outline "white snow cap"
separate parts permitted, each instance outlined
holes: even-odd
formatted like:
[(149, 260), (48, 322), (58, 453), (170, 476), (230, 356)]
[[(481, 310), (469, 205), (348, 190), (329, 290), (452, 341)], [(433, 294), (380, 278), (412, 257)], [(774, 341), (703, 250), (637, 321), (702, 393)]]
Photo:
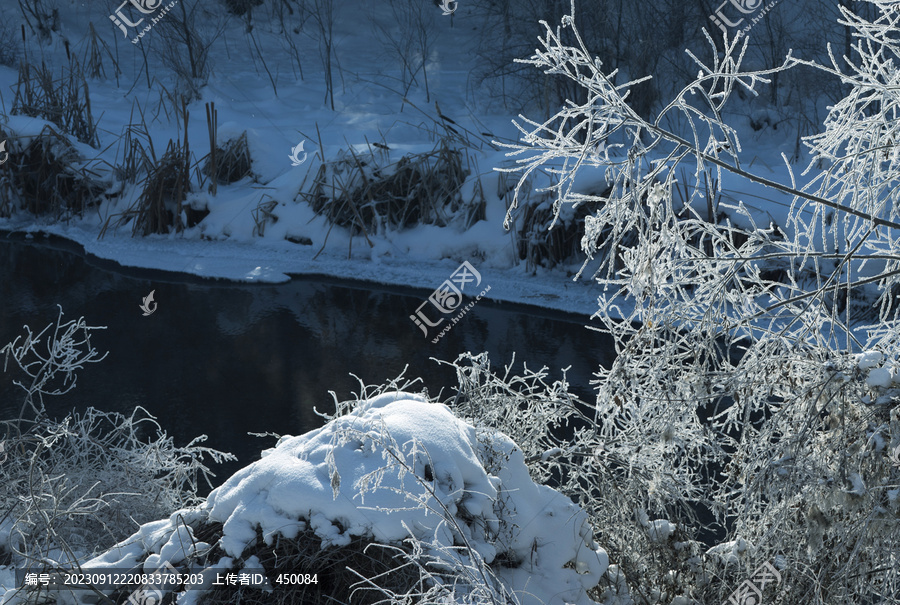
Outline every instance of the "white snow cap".
[(855, 356), (859, 369), (864, 370), (878, 367), (883, 363), (884, 357), (880, 351), (869, 351), (858, 354)]
[(893, 382), (893, 378), (890, 371), (884, 368), (875, 368), (870, 371), (866, 379), (867, 386), (874, 388), (878, 387), (881, 388), (888, 388), (892, 386)]
[[(474, 427), (455, 417), (447, 407), (408, 393), (392, 392), (362, 402), (352, 412), (302, 436), (284, 438), (262, 458), (233, 475), (208, 497), (209, 517), (224, 524), (221, 545), (228, 555), (236, 557), (255, 539), (257, 526), (268, 543), (277, 533), (290, 538), (309, 526), (323, 539), (323, 546), (348, 544), (352, 536), (370, 537), (379, 542), (397, 542), (414, 534), (434, 556), (451, 557), (443, 548), (461, 543), (461, 536), (489, 564), (502, 554), (503, 564), (493, 567), (496, 576), (518, 595), (522, 605), (593, 604), (584, 591), (596, 585), (608, 566), (608, 554), (594, 542), (586, 513), (557, 491), (532, 482), (521, 451), (503, 434), (477, 435)], [(385, 453), (393, 450), (397, 459)]]
[(743, 554), (748, 551), (750, 555), (754, 550), (754, 546), (742, 538), (717, 545), (707, 550), (707, 556), (714, 556), (718, 557), (727, 564), (734, 564), (738, 562)]

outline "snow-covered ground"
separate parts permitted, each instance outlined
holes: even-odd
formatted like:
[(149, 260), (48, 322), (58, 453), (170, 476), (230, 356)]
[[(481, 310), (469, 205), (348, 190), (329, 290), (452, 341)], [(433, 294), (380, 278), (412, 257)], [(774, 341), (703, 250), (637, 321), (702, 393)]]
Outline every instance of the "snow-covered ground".
[[(127, 266), (171, 270), (205, 277), (254, 282), (280, 282), (293, 274), (326, 275), (404, 286), (437, 287), (463, 260), (472, 263), (491, 286), (489, 298), (588, 314), (596, 309), (596, 288), (569, 279), (581, 263), (532, 270), (517, 255), (516, 235), (502, 228), (515, 178), (502, 178), (494, 169), (514, 162), (493, 141), (513, 141), (518, 136), (510, 115), (487, 103), (468, 82), (483, 25), (463, 2), (453, 16), (435, 19), (427, 70), (431, 102), (426, 101), (424, 86), (413, 86), (403, 102), (399, 62), (384, 50), (373, 25), (391, 19), (378, 5), (350, 0), (335, 8), (336, 87), (334, 112), (327, 105), (318, 42), (311, 36), (295, 36), (303, 61), (303, 80), (277, 31), (278, 24), (258, 10), (254, 16), (254, 40), (247, 35), (245, 22), (236, 17), (222, 21), (220, 13), (202, 26), (224, 28), (211, 47), (212, 76), (200, 92), (201, 98), (189, 104), (188, 138), (198, 166), (209, 150), (205, 103), (216, 104), (219, 145), (246, 132), (254, 177), (219, 187), (215, 195), (197, 188), (187, 197), (191, 205), (211, 211), (201, 223), (178, 234), (131, 237), (131, 226), (110, 227), (102, 240), (98, 233), (134, 204), (141, 187), (119, 181), (109, 168), (123, 160), (123, 134), (142, 112), (158, 156), (168, 141), (185, 137), (162, 93), (175, 85), (167, 69), (158, 58), (165, 39), (151, 28), (139, 45), (123, 44), (103, 5), (61, 5), (61, 28), (48, 45), (29, 39), (29, 57), (39, 53), (51, 65), (66, 65), (64, 39), (77, 57), (88, 50), (88, 22), (115, 51), (122, 76), (90, 80), (91, 107), (99, 123), (99, 149), (73, 141), (87, 168), (96, 173), (115, 196), (84, 217), (60, 223), (20, 214), (0, 221), (0, 229), (49, 232), (79, 242), (89, 254)], [(297, 193), (307, 191), (323, 160), (331, 161), (349, 147), (362, 154), (375, 149), (374, 142), (391, 148), (383, 161), (396, 162), (405, 154), (432, 151), (442, 122), (436, 105), (460, 130), (467, 129), (474, 146), (466, 151), (468, 175), (460, 193), (463, 200), (472, 199), (478, 184), (485, 197), (485, 219), (467, 227), (456, 222), (444, 227), (420, 224), (408, 229), (384, 228), (375, 233), (354, 236), (315, 213)], [(787, 172), (777, 162), (760, 159), (793, 150), (793, 142), (768, 129), (756, 134), (749, 126), (750, 117), (740, 117), (735, 125), (744, 137), (746, 163), (765, 177), (787, 182)], [(770, 218), (782, 225), (789, 200), (759, 185), (734, 189), (728, 180), (723, 183), (725, 201), (743, 200), (766, 226)], [(3, 128), (23, 145), (49, 123), (44, 120), (11, 114), (12, 95), (2, 97)], [(595, 190), (604, 182), (601, 171), (584, 169), (578, 179), (579, 190)], [(261, 202), (276, 203), (261, 235), (255, 224)], [(0, 66), (0, 90), (15, 89), (17, 70)], [(306, 162), (293, 166), (292, 150), (303, 142)], [(154, 78), (147, 86), (142, 53)], [(536, 176), (535, 188), (548, 182), (545, 174)], [(273, 73), (274, 87), (264, 70)]]

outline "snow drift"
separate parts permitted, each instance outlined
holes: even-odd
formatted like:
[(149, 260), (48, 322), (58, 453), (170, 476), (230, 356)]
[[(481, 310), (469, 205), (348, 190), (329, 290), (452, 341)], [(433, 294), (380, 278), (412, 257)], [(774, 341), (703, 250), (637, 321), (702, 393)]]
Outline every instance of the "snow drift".
[[(496, 593), (514, 594), (522, 604), (592, 604), (586, 591), (597, 585), (608, 566), (608, 554), (594, 542), (586, 514), (564, 495), (531, 480), (521, 450), (503, 433), (481, 430), (455, 417), (448, 407), (409, 393), (389, 392), (360, 402), (348, 413), (305, 435), (281, 438), (276, 446), (214, 490), (200, 509), (175, 513), (169, 520), (146, 524), (132, 537), (84, 566), (94, 569), (140, 566), (149, 573), (168, 563), (198, 573), (199, 549), (210, 550), (210, 544), (193, 538), (193, 531), (204, 523), (222, 523), (217, 550), (224, 555), (217, 562), (205, 557), (206, 567), (245, 566), (249, 550), (313, 530), (325, 549), (349, 544), (353, 537), (366, 537), (377, 543), (398, 545), (411, 539), (430, 566), (449, 570), (480, 568)], [(457, 603), (478, 587), (464, 581), (445, 588)], [(189, 589), (178, 597), (177, 603), (197, 602), (197, 591)]]

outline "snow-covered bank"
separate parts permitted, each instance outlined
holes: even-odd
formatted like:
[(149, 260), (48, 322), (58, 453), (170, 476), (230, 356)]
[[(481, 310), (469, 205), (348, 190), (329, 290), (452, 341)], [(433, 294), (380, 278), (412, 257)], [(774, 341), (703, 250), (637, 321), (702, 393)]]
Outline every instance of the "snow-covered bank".
[[(94, 232), (75, 224), (35, 224), (0, 220), (0, 229), (38, 235), (44, 233), (62, 237), (81, 246), (87, 254), (128, 267), (179, 272), (204, 278), (263, 283), (283, 283), (293, 276), (323, 276), (366, 281), (386, 285), (432, 290), (441, 285), (459, 265), (457, 261), (380, 257), (372, 259), (365, 250), (354, 250), (352, 258), (324, 252), (314, 260), (317, 249), (288, 242), (255, 241), (250, 243), (185, 239), (179, 236), (153, 236), (133, 238), (126, 234), (110, 235), (98, 240)], [(542, 271), (537, 275), (525, 275), (521, 267), (504, 268), (485, 268), (472, 261), (491, 288), (488, 300), (524, 304), (588, 316), (596, 309), (597, 286), (589, 280), (574, 281), (562, 271)]]
[[(521, 303), (588, 316), (596, 310), (596, 285), (569, 279), (581, 264), (569, 257), (550, 268), (528, 265), (519, 248), (527, 238), (541, 240), (538, 230), (521, 235), (521, 221), (508, 233), (502, 225), (516, 180), (494, 173), (494, 167), (511, 163), (494, 141), (515, 141), (519, 135), (511, 120), (515, 115), (474, 92), (469, 82), (485, 24), (473, 5), (460, 5), (451, 20), (435, 8), (428, 18), (431, 49), (427, 58), (429, 94), (418, 85), (404, 91), (398, 82), (403, 68), (386, 49), (376, 24), (395, 25), (381, 7), (353, 0), (336, 9), (336, 53), (340, 56), (333, 110), (323, 104), (323, 66), (318, 63), (319, 45), (306, 26), (290, 53), (283, 45), (285, 23), (261, 8), (253, 15), (253, 40), (243, 20), (221, 14), (209, 6), (197, 5), (196, 32), (222, 29), (209, 39), (212, 73), (186, 106), (189, 120), (167, 91), (175, 90), (170, 69), (162, 58), (169, 44), (161, 25), (114, 54), (119, 75), (89, 77), (72, 95), (89, 90), (98, 143), (92, 148), (38, 111), (24, 112), (5, 99), (0, 110), (0, 134), (8, 138), (1, 170), (15, 185), (5, 198), (0, 190), (0, 229), (51, 233), (80, 244), (88, 254), (129, 267), (174, 271), (208, 278), (271, 283), (284, 282), (291, 275), (319, 275), (415, 288), (429, 293), (440, 286), (463, 261), (471, 262), (490, 287), (490, 301)], [(340, 169), (334, 164), (351, 152), (388, 176), (408, 157), (430, 153), (446, 140), (460, 157), (459, 190), (443, 198), (441, 221), (415, 220), (355, 233), (313, 210), (309, 197), (315, 177), (330, 162), (329, 178)], [(178, 233), (132, 237), (133, 212), (169, 141), (190, 142), (191, 183), (179, 204), (207, 215)], [(68, 49), (85, 50), (93, 40), (89, 23), (106, 23), (96, 28), (98, 39), (113, 47), (122, 35), (99, 6), (60, 6), (60, 31), (50, 42), (28, 38), (20, 62), (40, 55), (52, 73), (66, 69)], [(59, 202), (64, 212), (36, 216), (24, 208), (44, 201), (24, 184), (36, 164), (27, 147), (48, 132), (54, 132), (39, 159), (53, 163), (57, 172), (32, 179), (47, 184), (43, 197), (66, 196), (62, 182), (86, 176), (92, 196), (86, 208), (73, 209), (68, 200)], [(250, 172), (212, 188), (205, 166), (213, 133), (219, 150), (244, 137)], [(21, 77), (15, 62), (0, 66), (0, 88), (16, 89)], [(585, 191), (597, 190), (603, 171), (585, 171), (579, 182)], [(139, 161), (131, 143), (138, 143), (153, 161)], [(214, 107), (217, 116), (212, 133), (203, 115)], [(345, 172), (331, 187), (353, 180), (358, 174)], [(552, 178), (543, 173), (530, 186), (545, 186)], [(297, 166), (291, 152), (305, 142)], [(304, 58), (302, 77), (291, 54)], [(260, 54), (242, 47), (259, 43)], [(134, 159), (134, 175), (123, 167)]]
[[(55, 132), (52, 146), (64, 165), (62, 171), (37, 180), (66, 182), (73, 174), (88, 175), (95, 195), (87, 209), (67, 206), (59, 221), (20, 210), (37, 197), (21, 185), (21, 198), (10, 196), (10, 218), (0, 218), (0, 229), (40, 230), (78, 242), (91, 255), (132, 267), (168, 270), (210, 278), (269, 283), (287, 280), (289, 275), (323, 275), (434, 290), (465, 260), (473, 264), (491, 287), (489, 299), (589, 315), (597, 309), (597, 289), (588, 280), (574, 284), (568, 276), (580, 267), (574, 258), (554, 258), (559, 262), (529, 267), (521, 247), (550, 248), (550, 239), (541, 221), (522, 230), (526, 210), (547, 210), (547, 200), (535, 191), (554, 180), (547, 171), (533, 174), (510, 233), (502, 228), (516, 179), (500, 177), (493, 169), (513, 162), (493, 141), (518, 141), (512, 110), (505, 112), (472, 90), (469, 81), (485, 24), (473, 6), (461, 4), (451, 20), (436, 10), (428, 27), (433, 40), (427, 61), (429, 93), (416, 86), (404, 91), (395, 79), (402, 67), (382, 51), (383, 41), (372, 25), (391, 18), (372, 5), (355, 0), (341, 3), (337, 21), (340, 85), (334, 92), (334, 110), (323, 105), (323, 66), (305, 60), (301, 78), (281, 36), (285, 24), (261, 10), (254, 14), (252, 41), (243, 20), (205, 13), (197, 15), (197, 31), (216, 23), (222, 34), (208, 41), (216, 68), (186, 107), (190, 120), (166, 91), (172, 90), (171, 72), (159, 61), (149, 61), (146, 87), (136, 47), (151, 57), (164, 52), (168, 41), (159, 27), (116, 55), (121, 77), (91, 77), (84, 82), (94, 114), (98, 144), (93, 148), (54, 123), (4, 104), (0, 116), (1, 131), (9, 135), (4, 171), (27, 173), (34, 165), (23, 149), (49, 128)], [(348, 185), (360, 175), (350, 169), (333, 179), (350, 152), (389, 177), (407, 157), (429, 153), (445, 142), (464, 157), (464, 178), (449, 202), (448, 221), (411, 221), (351, 235), (353, 229), (334, 225), (310, 204), (312, 182), (325, 167), (325, 189)], [(166, 202), (207, 215), (179, 233), (132, 238), (133, 212), (152, 180), (147, 174), (163, 164), (161, 151), (171, 142), (190, 142), (191, 179), (184, 198)], [(45, 57), (53, 72), (66, 66), (66, 42), (78, 50), (90, 43), (88, 24), (109, 16), (95, 6), (61, 7), (62, 29), (51, 44), (29, 39), (27, 52)], [(788, 145), (779, 132), (753, 130), (743, 118), (738, 127), (747, 145), (746, 160), (772, 178), (789, 181), (780, 163), (761, 160)], [(206, 161), (214, 138), (219, 151), (244, 137), (250, 171), (211, 187)], [(783, 228), (784, 201), (756, 186), (723, 192), (723, 198), (744, 201), (766, 227), (770, 218)], [(582, 166), (575, 191), (596, 194), (604, 188), (603, 169)], [(296, 40), (298, 57), (316, 57), (320, 52), (316, 39), (301, 36)], [(0, 88), (15, 89), (21, 80), (18, 70), (0, 65)], [(152, 163), (138, 161), (131, 143), (156, 151)], [(98, 29), (98, 37), (112, 44), (122, 34), (113, 26)], [(242, 44), (260, 44), (261, 53), (235, 51)], [(302, 165), (296, 165), (291, 152), (303, 143)], [(202, 117), (214, 108), (217, 117), (213, 129)]]

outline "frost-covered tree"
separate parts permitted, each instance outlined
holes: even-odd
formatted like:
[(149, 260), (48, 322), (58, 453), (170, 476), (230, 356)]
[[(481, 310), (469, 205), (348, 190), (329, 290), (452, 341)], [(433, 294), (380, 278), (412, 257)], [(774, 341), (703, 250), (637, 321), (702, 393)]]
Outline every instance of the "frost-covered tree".
[[(769, 602), (826, 604), (895, 602), (900, 593), (899, 555), (900, 471), (891, 456), (900, 446), (900, 352), (896, 297), (900, 291), (900, 193), (900, 120), (900, 2), (866, 0), (875, 13), (868, 20), (842, 6), (840, 24), (853, 33), (852, 52), (823, 64), (788, 54), (775, 69), (745, 69), (746, 38), (718, 40), (708, 36), (709, 58), (690, 52), (697, 76), (648, 120), (630, 107), (629, 92), (639, 80), (621, 83), (587, 49), (575, 25), (575, 8), (540, 40), (540, 48), (525, 63), (571, 80), (586, 91), (586, 103), (569, 102), (545, 123), (521, 118), (522, 143), (513, 147), (523, 185), (538, 168), (546, 168), (556, 177), (549, 188), (558, 215), (565, 205), (590, 204), (582, 245), (589, 257), (581, 271), (600, 284), (598, 319), (615, 340), (618, 355), (611, 367), (597, 371), (597, 398), (592, 414), (563, 445), (556, 473), (567, 494), (579, 494), (612, 561), (606, 600), (643, 603), (719, 603), (766, 562), (781, 574), (764, 596)], [(838, 79), (847, 94), (829, 109), (821, 133), (803, 139), (810, 163), (799, 175), (784, 156), (784, 183), (760, 174), (742, 162), (740, 132), (725, 118), (736, 96), (759, 95), (772, 77), (800, 68), (817, 70), (821, 77)], [(719, 195), (723, 182), (765, 187), (789, 200), (790, 208), (779, 225), (738, 199), (731, 203)], [(601, 170), (609, 187), (603, 195), (580, 194), (575, 177), (584, 170)]]

